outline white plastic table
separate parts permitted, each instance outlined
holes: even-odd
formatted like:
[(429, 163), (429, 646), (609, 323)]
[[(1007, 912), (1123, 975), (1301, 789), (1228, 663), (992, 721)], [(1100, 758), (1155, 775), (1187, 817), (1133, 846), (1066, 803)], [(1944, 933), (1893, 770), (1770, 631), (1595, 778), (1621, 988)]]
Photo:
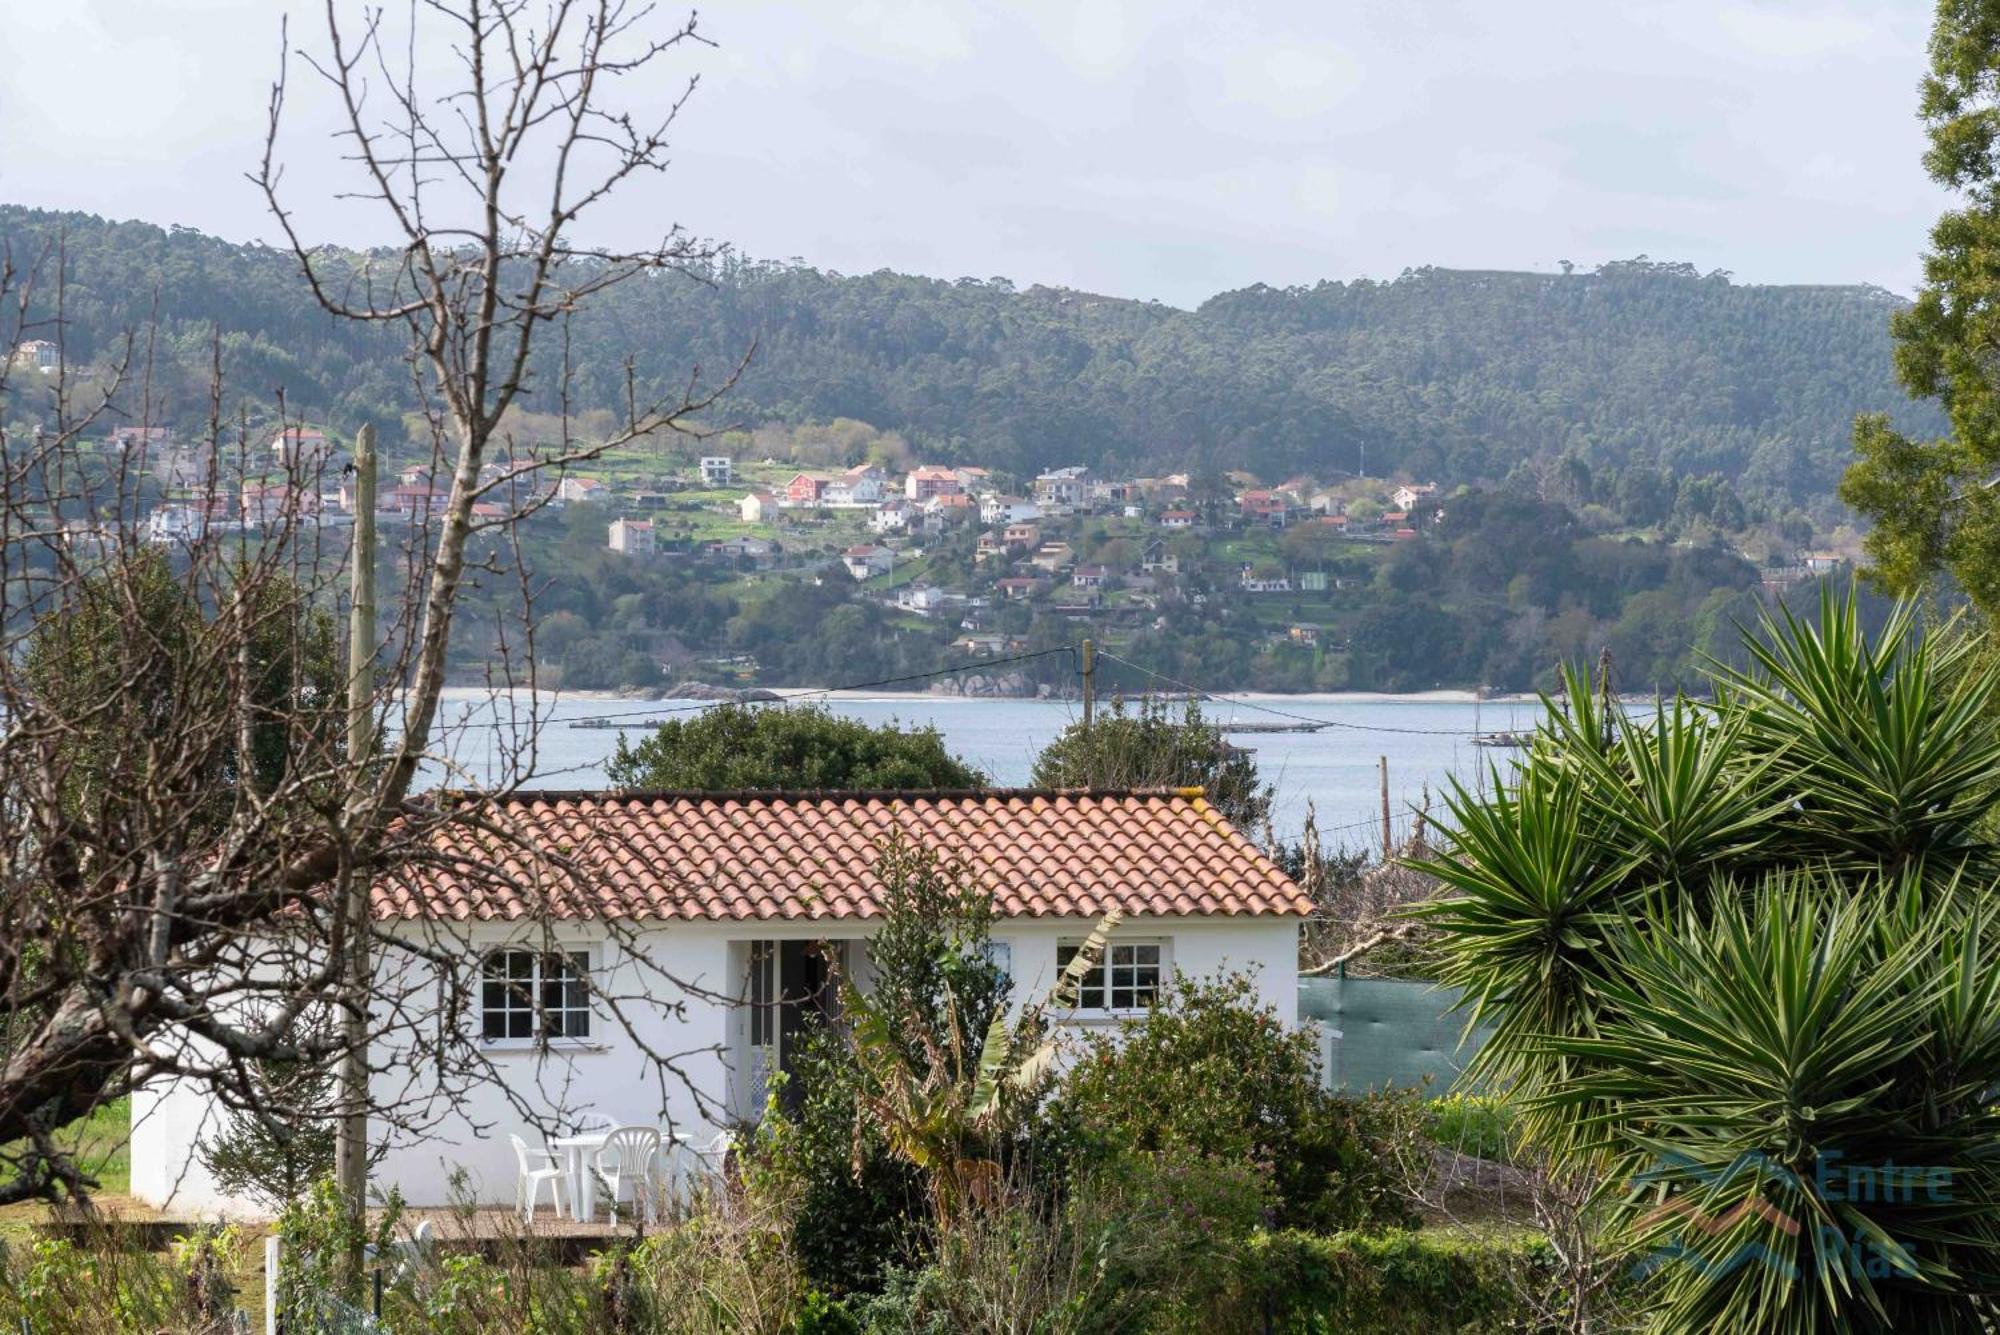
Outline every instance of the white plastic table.
[(595, 1173), (590, 1170), (589, 1156), (604, 1145), (612, 1128), (604, 1128), (550, 1139), (549, 1146), (563, 1156), (568, 1181), (571, 1215), (579, 1222), (591, 1222), (595, 1213)]
[[(579, 1222), (589, 1222), (595, 1219), (595, 1195), (597, 1176), (593, 1170), (591, 1160), (597, 1150), (603, 1147), (614, 1128), (605, 1127), (550, 1139), (548, 1145), (562, 1155), (569, 1186), (571, 1215)], [(676, 1156), (685, 1151), (691, 1142), (686, 1134), (677, 1132), (671, 1136), (661, 1135), (661, 1151), (663, 1155)]]

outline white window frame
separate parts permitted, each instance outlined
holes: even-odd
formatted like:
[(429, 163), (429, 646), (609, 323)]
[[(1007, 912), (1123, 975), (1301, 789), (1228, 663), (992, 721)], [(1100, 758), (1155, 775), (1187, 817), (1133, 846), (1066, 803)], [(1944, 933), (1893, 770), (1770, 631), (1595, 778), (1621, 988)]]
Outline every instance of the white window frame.
[[(475, 1035), (482, 1049), (495, 1052), (563, 1049), (583, 1051), (601, 1050), (604, 1045), (593, 1036), (596, 1025), (594, 981), (598, 972), (598, 951), (587, 943), (513, 943), (491, 945), (481, 951), (477, 967)], [(513, 981), (489, 979), (488, 970), (493, 960), (517, 956), (530, 956), (532, 967), (526, 997), (518, 994), (504, 998), (511, 1003), (494, 1012), (489, 1005), (488, 983)], [(562, 1006), (535, 1005), (547, 985), (556, 980), (546, 978), (543, 971), (549, 957), (559, 957), (582, 971), (584, 986), (580, 1005), (566, 997)], [(526, 1036), (507, 1033), (488, 1037), (486, 1030), (490, 1013), (505, 1016), (526, 1015), (530, 1031)], [(546, 1033), (543, 1024), (556, 1016), (581, 1016), (583, 1033), (570, 1032), (567, 1022), (561, 1034)]]
[[(1084, 979), (1077, 1003), (1068, 1014), (1078, 1018), (1114, 1019), (1146, 1015), (1156, 1004), (1172, 976), (1172, 937), (1113, 937), (1107, 944), (1096, 969)], [(1057, 944), (1058, 977), (1066, 962), (1065, 953), (1083, 947), (1085, 938), (1060, 938)], [(1112, 1004), (1120, 991), (1150, 990), (1151, 999), (1144, 1003), (1121, 1006)], [(1150, 984), (1142, 990), (1136, 970), (1149, 967), (1154, 973)], [(1090, 1005), (1087, 1000), (1093, 987), (1102, 1004)], [(1132, 970), (1124, 987), (1120, 988), (1120, 973), (1124, 969)], [(1149, 951), (1152, 956), (1150, 961), (1143, 957)]]

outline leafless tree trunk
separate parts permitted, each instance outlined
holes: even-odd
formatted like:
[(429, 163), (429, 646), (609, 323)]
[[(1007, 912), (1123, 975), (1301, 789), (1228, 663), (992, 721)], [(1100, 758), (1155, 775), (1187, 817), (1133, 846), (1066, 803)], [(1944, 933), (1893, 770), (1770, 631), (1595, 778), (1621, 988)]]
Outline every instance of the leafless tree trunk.
[[(504, 434), (507, 412), (535, 393), (567, 403), (568, 365), (545, 345), (594, 293), (643, 273), (693, 269), (714, 252), (675, 229), (644, 250), (592, 248), (572, 236), (594, 205), (667, 165), (667, 141), (692, 79), (648, 122), (612, 103), (613, 93), (654, 83), (678, 53), (702, 43), (692, 19), (663, 26), (650, 5), (600, 0), (420, 0), (395, 30), (383, 11), (326, 3), (323, 47), (285, 54), (256, 181), (318, 302), (335, 317), (401, 329), (443, 496), (412, 525), (403, 553), (410, 576), (384, 640), (369, 711), (380, 746), (350, 757), (345, 680), (329, 630), (345, 540), (318, 500), (339, 479), (281, 399), (271, 420), (226, 410), (217, 341), (204, 477), (191, 500), (161, 504), (141, 447), (111, 458), (94, 439), (132, 401), (151, 427), (150, 354), (134, 337), (82, 393), (65, 365), (49, 376), (0, 363), (0, 622), (8, 641), (0, 666), (0, 1001), (0, 1201), (89, 1191), (56, 1129), (150, 1078), (204, 1081), (226, 1105), (276, 1117), (324, 1110), (271, 1109), (249, 1071), (261, 1059), (333, 1064), (349, 1046), (341, 1026), (300, 1021), (355, 1005), (339, 983), (357, 932), (421, 987), (380, 987), (364, 1023), (429, 1045), (444, 1089), (490, 1075), (443, 979), (463, 980), (477, 954), (445, 925), (397, 934), (337, 910), (340, 883), (377, 880), (422, 862), (439, 821), (497, 821), (488, 806), (432, 802), (414, 791), (425, 765), (450, 767), (436, 747), (454, 623), (469, 583), (486, 576), (519, 584), (519, 630), (488, 675), (498, 689), (534, 688), (532, 604), (516, 536), (564, 470), (641, 439), (687, 429), (735, 380), (692, 372), (673, 395), (642, 398), (631, 367), (623, 422), (601, 437), (529, 445)], [(280, 132), (295, 62), (341, 109), (340, 154), (397, 246), (360, 256), (318, 248), (281, 187)], [(57, 253), (0, 260), (1, 347), (63, 331), (63, 262)], [(506, 753), (515, 780), (533, 763), (534, 706)], [(458, 70), (445, 88), (427, 85), (417, 52), (450, 51)], [(647, 1004), (672, 1006), (673, 979), (639, 988)], [(414, 1134), (413, 1114), (392, 1105), (367, 1110)], [(651, 1053), (661, 1083), (675, 1081), (674, 1053)], [(30, 401), (41, 425), (21, 430)]]

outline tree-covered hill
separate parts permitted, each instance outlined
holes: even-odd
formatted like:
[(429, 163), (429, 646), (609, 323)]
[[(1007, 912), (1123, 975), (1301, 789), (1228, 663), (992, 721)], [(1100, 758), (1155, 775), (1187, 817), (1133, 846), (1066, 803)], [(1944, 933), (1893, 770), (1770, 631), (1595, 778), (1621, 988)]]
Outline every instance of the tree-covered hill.
[[(702, 277), (655, 276), (614, 289), (575, 323), (570, 343), (581, 407), (613, 406), (623, 396), (625, 357), (663, 386), (697, 365), (716, 380), (753, 346), (756, 354), (717, 424), (855, 418), (904, 435), (923, 453), (1026, 473), (1070, 461), (1137, 473), (1207, 467), (1246, 468), (1268, 480), (1353, 470), (1474, 482), (1570, 472), (1587, 480), (1565, 500), (1649, 487), (1651, 478), (1722, 477), (1752, 502), (1829, 512), (1855, 412), (1885, 410), (1916, 433), (1939, 428), (1931, 408), (1909, 402), (1891, 380), (1887, 318), (1900, 299), (1876, 288), (1746, 286), (1681, 265), (1628, 261), (1562, 275), (1422, 269), (1395, 278), (1224, 292), (1194, 311), (1003, 282), (828, 273), (801, 266), (727, 260)], [(157, 323), (170, 367), (155, 376), (167, 413), (191, 419), (205, 409), (209, 328), (218, 327), (234, 393), (263, 402), (282, 386), (292, 411), (346, 426), (368, 417), (393, 428), (412, 395), (393, 331), (342, 325), (317, 311), (285, 253), (147, 225), (0, 206), (0, 237), (17, 263), (60, 242), (66, 265), (64, 344), (72, 361), (103, 356), (125, 329)]]

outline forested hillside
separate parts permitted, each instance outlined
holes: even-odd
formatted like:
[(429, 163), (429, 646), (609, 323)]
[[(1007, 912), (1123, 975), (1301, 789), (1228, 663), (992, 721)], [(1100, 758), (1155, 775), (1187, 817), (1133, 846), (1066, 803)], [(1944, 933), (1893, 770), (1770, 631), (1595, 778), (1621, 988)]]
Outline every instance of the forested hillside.
[[(1418, 269), (1386, 283), (1363, 280), (1221, 293), (1193, 311), (1002, 282), (825, 273), (801, 266), (727, 261), (699, 281), (671, 275), (619, 286), (575, 324), (570, 343), (581, 407), (614, 405), (622, 395), (628, 353), (642, 375), (675, 382), (693, 365), (720, 379), (754, 346), (754, 359), (716, 424), (857, 419), (904, 434), (925, 455), (1024, 473), (1071, 461), (1138, 473), (1207, 466), (1246, 468), (1268, 480), (1351, 470), (1497, 483), (1525, 469), (1572, 481), (1558, 499), (1607, 502), (1638, 523), (1661, 483), (1717, 475), (1753, 505), (1830, 514), (1855, 412), (1886, 409), (1912, 432), (1936, 429), (1936, 414), (1906, 400), (1891, 382), (1887, 318), (1898, 299), (1866, 287), (1750, 287), (1679, 265), (1628, 261), (1560, 276)], [(394, 430), (412, 395), (393, 331), (343, 325), (319, 313), (281, 252), (143, 224), (0, 207), (0, 237), (17, 263), (60, 243), (67, 273), (64, 342), (72, 363), (97, 358), (158, 311), (164, 411), (185, 420), (205, 411), (209, 329), (219, 329), (233, 393), (263, 403), (282, 386), (292, 411), (342, 428), (369, 417)]]

